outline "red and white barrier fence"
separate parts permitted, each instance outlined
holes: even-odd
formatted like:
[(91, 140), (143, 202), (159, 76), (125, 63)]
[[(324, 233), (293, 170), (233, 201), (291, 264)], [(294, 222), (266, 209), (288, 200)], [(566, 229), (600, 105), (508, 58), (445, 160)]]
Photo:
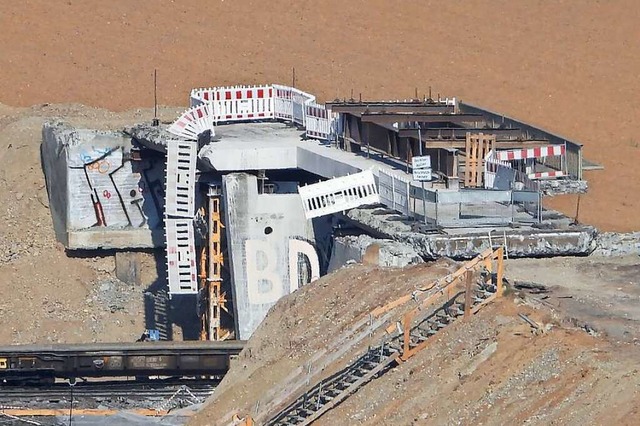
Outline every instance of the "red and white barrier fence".
[(296, 124), (305, 127), (306, 123), (306, 107), (307, 105), (315, 102), (315, 96), (294, 88), (292, 88), (292, 121)]
[(270, 86), (261, 86), (249, 87), (238, 86), (234, 87), (219, 88), (213, 93), (214, 97), (211, 102), (214, 107), (214, 115), (217, 121), (241, 121), (267, 119), (274, 118), (273, 97), (273, 88)]
[(211, 130), (211, 135), (215, 136), (214, 125), (214, 115), (212, 105), (208, 103), (205, 103), (191, 108), (183, 113), (168, 129), (170, 133), (188, 140), (197, 140), (199, 134), (207, 130)]
[(498, 160), (505, 161), (510, 161), (528, 159), (542, 158), (550, 156), (556, 156), (565, 155), (566, 151), (566, 147), (563, 145), (549, 145), (551, 146), (536, 147), (527, 149), (509, 150), (497, 151), (496, 156)]
[(537, 180), (550, 179), (555, 179), (555, 178), (567, 176), (567, 173), (566, 173), (562, 171), (551, 171), (547, 172), (541, 172), (531, 173), (527, 175), (531, 179)]
[(306, 137), (328, 140), (331, 134), (331, 112), (326, 109), (324, 105), (319, 105), (314, 102), (305, 106), (306, 133)]
[(506, 161), (498, 160), (495, 155), (494, 151), (490, 151), (487, 155), (485, 159), (484, 168), (484, 184), (486, 189), (494, 189), (495, 185), (495, 181), (498, 171), (502, 167), (511, 169), (510, 164)]
[(268, 84), (264, 86), (242, 86), (220, 87), (205, 89), (192, 89), (190, 97), (190, 102), (192, 106), (196, 106), (204, 104), (209, 104), (212, 108), (214, 122), (225, 121), (242, 121), (266, 119), (274, 118), (274, 88)]
[(287, 86), (273, 85), (274, 93), (274, 116), (276, 119), (280, 119), (288, 121), (293, 121), (292, 100), (292, 88)]
[(508, 169), (508, 171), (514, 178), (513, 183), (521, 183), (525, 190), (538, 191), (538, 183), (533, 180), (530, 176), (520, 171), (513, 169), (510, 163), (506, 161), (498, 159), (497, 151), (491, 150), (485, 158), (484, 171), (484, 183), (486, 189), (498, 189), (496, 186), (496, 178), (501, 168)]
[(335, 117), (321, 105), (315, 103), (315, 96), (292, 87), (280, 85), (266, 85), (264, 86), (238, 86), (192, 89), (190, 96), (190, 103), (193, 109), (210, 104), (213, 118), (213, 123), (235, 121), (246, 121), (266, 119), (276, 119), (289, 121), (306, 128), (308, 137), (326, 140), (330, 138), (334, 125)]

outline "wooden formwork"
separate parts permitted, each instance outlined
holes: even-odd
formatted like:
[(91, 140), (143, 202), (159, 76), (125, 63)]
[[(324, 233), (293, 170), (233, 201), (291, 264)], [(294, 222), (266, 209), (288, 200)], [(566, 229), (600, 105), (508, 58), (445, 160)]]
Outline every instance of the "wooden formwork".
[[(454, 273), (445, 277), (444, 283), (436, 286), (437, 292), (433, 292), (413, 309), (405, 313), (402, 320), (403, 332), (403, 348), (400, 360), (405, 361), (426, 347), (434, 339), (429, 339), (414, 347), (410, 347), (410, 336), (413, 319), (419, 312), (441, 300), (442, 294), (446, 296), (446, 304), (455, 299), (454, 288), (458, 283), (464, 283), (464, 319), (467, 320), (484, 306), (497, 297), (501, 297), (503, 293), (504, 263), (504, 246), (494, 250), (488, 249), (475, 258), (465, 264)], [(495, 294), (476, 305), (472, 305), (473, 282), (474, 274), (482, 270), (486, 272), (485, 283), (494, 279), (494, 268), (496, 290)], [(387, 328), (387, 332), (391, 332), (391, 328)]]
[(484, 181), (484, 160), (490, 150), (494, 149), (496, 141), (496, 135), (487, 135), (482, 133), (474, 134), (466, 132), (465, 155), (465, 175), (464, 184), (466, 188), (477, 187), (483, 187)]

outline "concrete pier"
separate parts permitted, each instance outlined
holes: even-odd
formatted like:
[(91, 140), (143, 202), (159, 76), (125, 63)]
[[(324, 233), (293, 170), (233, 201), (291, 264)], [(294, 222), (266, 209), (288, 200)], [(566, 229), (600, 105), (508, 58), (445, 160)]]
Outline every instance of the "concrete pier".
[(257, 177), (243, 173), (232, 173), (224, 176), (223, 183), (225, 222), (231, 274), (236, 325), (236, 339), (247, 339), (266, 315), (269, 309), (283, 296), (314, 279), (319, 277), (320, 271), (318, 256), (313, 244), (314, 234), (312, 222), (305, 218), (302, 203), (298, 194), (259, 194)]

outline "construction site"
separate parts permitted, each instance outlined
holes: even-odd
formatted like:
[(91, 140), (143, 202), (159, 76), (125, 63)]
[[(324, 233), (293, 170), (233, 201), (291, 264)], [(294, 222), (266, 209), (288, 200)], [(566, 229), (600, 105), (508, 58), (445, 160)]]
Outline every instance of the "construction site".
[[(81, 63), (111, 63), (120, 73), (133, 66), (145, 74), (128, 71), (130, 88), (120, 88), (107, 72), (101, 82), (70, 92), (65, 79), (42, 90), (19, 60), (14, 45), (4, 43), (6, 82), (0, 85), (0, 288), (0, 316), (0, 424), (184, 424), (203, 425), (386, 424), (635, 424), (639, 408), (640, 247), (639, 185), (633, 164), (640, 156), (631, 118), (640, 107), (640, 97), (612, 95), (639, 81), (607, 78), (615, 67), (632, 67), (630, 57), (610, 59), (608, 71), (594, 71), (583, 78), (599, 81), (584, 92), (541, 68), (505, 65), (516, 78), (506, 80), (481, 59), (451, 68), (421, 68), (448, 57), (433, 47), (448, 41), (435, 35), (417, 68), (396, 56), (397, 73), (389, 73), (368, 48), (371, 42), (409, 54), (376, 15), (383, 12), (405, 21), (404, 40), (423, 25), (416, 17), (427, 10), (442, 19), (470, 20), (453, 6), (409, 4), (397, 11), (380, 1), (361, 10), (353, 3), (335, 23), (325, 20), (334, 5), (272, 3), (260, 14), (248, 2), (205, 6), (215, 19), (240, 28), (243, 15), (261, 16), (265, 23), (287, 16), (308, 48), (330, 55), (329, 65), (318, 63), (271, 33), (256, 47), (243, 42), (248, 35), (223, 35), (199, 22), (168, 18), (192, 11), (193, 4), (167, 6), (145, 26), (176, 25), (165, 37), (198, 37), (196, 30), (229, 42), (212, 48), (237, 69), (190, 67), (187, 80), (167, 64), (180, 64), (182, 53), (148, 62), (133, 55), (131, 65), (106, 56), (114, 44), (127, 53), (127, 44), (155, 46), (155, 41), (128, 27), (145, 20), (143, 11), (119, 1), (111, 5), (60, 5), (59, 38), (78, 30), (104, 50), (71, 50), (72, 65), (60, 59), (59, 49), (36, 36), (21, 52), (32, 62), (37, 51), (50, 63), (52, 84), (63, 72), (74, 76), (75, 87), (95, 71), (80, 71)], [(567, 16), (579, 16), (561, 50), (546, 52), (546, 60), (557, 68), (596, 69), (583, 36), (632, 20), (616, 11), (585, 3), (583, 8), (542, 3), (527, 10), (563, 23)], [(492, 15), (519, 40), (487, 53), (495, 60), (509, 54), (524, 65), (554, 31), (533, 42), (528, 31), (515, 28), (502, 14), (523, 15), (521, 5), (491, 3)], [(376, 10), (369, 18), (384, 35), (351, 34), (353, 44), (340, 47), (330, 29)], [(10, 38), (22, 34), (13, 21), (46, 12), (36, 3), (0, 11)], [(626, 44), (628, 33), (607, 33), (598, 40), (605, 56)], [(485, 45), (497, 41), (500, 33), (484, 27), (476, 34)], [(449, 53), (469, 56), (473, 49), (455, 45)], [(291, 55), (262, 56), (286, 47)], [(467, 6), (481, 16), (484, 4)], [(260, 72), (246, 74), (248, 63)]]

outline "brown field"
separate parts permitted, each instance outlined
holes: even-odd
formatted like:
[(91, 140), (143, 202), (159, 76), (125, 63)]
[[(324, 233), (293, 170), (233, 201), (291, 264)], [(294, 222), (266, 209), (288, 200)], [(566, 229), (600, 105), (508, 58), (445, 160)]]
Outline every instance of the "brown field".
[[(81, 103), (117, 111), (153, 105), (153, 68), (158, 68), (160, 104), (186, 105), (189, 90), (195, 86), (289, 82), (295, 66), (298, 86), (327, 99), (361, 94), (366, 99), (407, 98), (426, 93), (431, 85), (435, 93), (453, 96), (517, 117), (584, 143), (585, 157), (604, 165), (606, 170), (586, 173), (592, 191), (581, 200), (580, 220), (607, 230), (627, 231), (640, 229), (639, 207), (640, 179), (634, 163), (640, 159), (640, 139), (634, 120), (640, 111), (640, 26), (640, 5), (634, 0), (563, 2), (554, 1), (516, 2), (508, 0), (444, 1), (268, 1), (156, 1), (152, 2), (110, 1), (56, 1), (0, 2), (0, 103), (19, 107), (45, 103)], [(552, 200), (551, 205), (575, 215), (576, 196)]]

